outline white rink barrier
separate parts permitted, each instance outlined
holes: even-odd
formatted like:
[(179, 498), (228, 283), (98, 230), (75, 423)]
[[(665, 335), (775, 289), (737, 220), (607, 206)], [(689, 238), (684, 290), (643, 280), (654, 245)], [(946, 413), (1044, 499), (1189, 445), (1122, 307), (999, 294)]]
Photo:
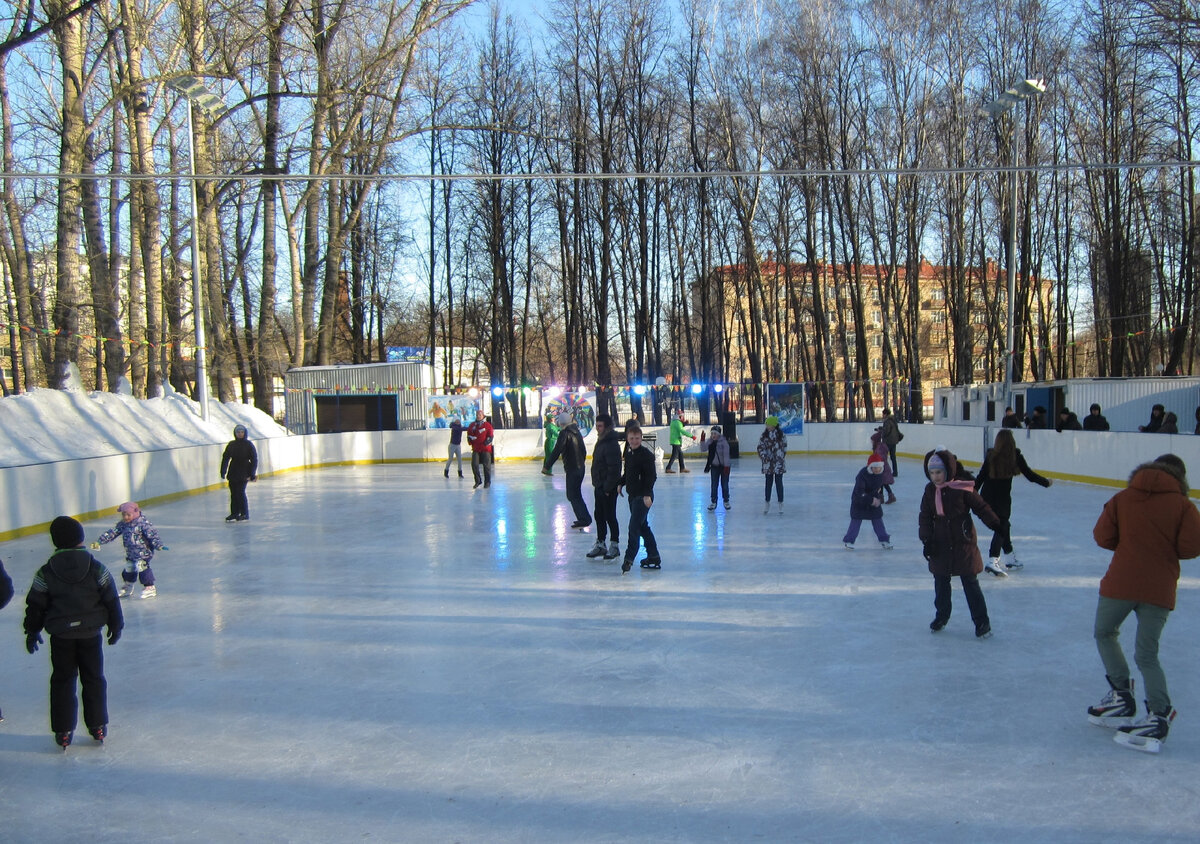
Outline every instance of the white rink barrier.
[[(0, 541), (44, 531), (53, 518), (64, 513), (85, 521), (114, 515), (116, 505), (131, 499), (149, 505), (224, 487), (218, 472), (225, 443), (31, 465), (0, 469), (1, 512)], [(1036, 431), (1015, 430), (1018, 445), (1032, 468), (1052, 478), (1121, 487), (1134, 467), (1168, 451), (1179, 455), (1195, 474), (1200, 472), (1200, 437), (1189, 435)], [(360, 432), (277, 437), (255, 441), (260, 460), (259, 476), (324, 466), (373, 463), (445, 461), (449, 432), (441, 430), (401, 432)], [(998, 428), (901, 424), (905, 437), (897, 450), (902, 461), (919, 461), (929, 449), (947, 447), (970, 467), (979, 465)], [(788, 435), (789, 455), (839, 455), (868, 457), (874, 423), (807, 423), (802, 434)], [(497, 460), (531, 460), (543, 458), (541, 430), (497, 430), (495, 440)], [(756, 447), (763, 425), (738, 424), (737, 437), (742, 460), (757, 462)], [(665, 457), (671, 453), (666, 428), (648, 427)], [(688, 441), (685, 451), (696, 459), (702, 455), (702, 444)], [(464, 460), (469, 460), (469, 448), (463, 438)], [(690, 427), (698, 435), (706, 426)], [(595, 434), (586, 439), (590, 451)]]

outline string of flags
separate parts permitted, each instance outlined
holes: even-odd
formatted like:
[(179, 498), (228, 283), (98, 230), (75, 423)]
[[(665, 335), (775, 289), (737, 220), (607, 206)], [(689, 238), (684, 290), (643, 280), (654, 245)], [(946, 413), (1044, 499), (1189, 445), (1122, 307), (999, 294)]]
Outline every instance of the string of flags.
[[(145, 340), (139, 340), (128, 337), (112, 338), (81, 332), (72, 333), (67, 331), (66, 336), (73, 337), (88, 341), (100, 340), (106, 343), (118, 343), (127, 349), (137, 348), (170, 349), (178, 348), (195, 349), (194, 344), (188, 344), (169, 342), (160, 344)], [(58, 329), (42, 328), (0, 322), (0, 330), (6, 331), (16, 329), (23, 333), (33, 336), (58, 337), (65, 333)], [(201, 347), (206, 351), (208, 347)]]

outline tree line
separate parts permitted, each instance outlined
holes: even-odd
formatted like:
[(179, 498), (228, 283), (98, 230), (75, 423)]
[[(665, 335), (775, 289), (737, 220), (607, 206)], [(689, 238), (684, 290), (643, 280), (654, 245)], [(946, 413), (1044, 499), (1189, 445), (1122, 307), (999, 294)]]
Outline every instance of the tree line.
[[(726, 381), (735, 345), (752, 381), (811, 381), (816, 415), (873, 413), (879, 381), (907, 384), (899, 403), (915, 414), (932, 354), (947, 360), (953, 384), (1004, 377), (1006, 291), (978, 268), (1016, 263), (1014, 378), (1194, 372), (1198, 234), (1194, 105), (1200, 92), (1200, 6), (1186, 0), (914, 4), (888, 0), (722, 4), (692, 0), (552, 0), (535, 19), (514, 18), (501, 6), (437, 0), (260, 0), (256, 3), (20, 1), (0, 50), (0, 126), (3, 160), (0, 231), (14, 387), (61, 386), (72, 362), (101, 390), (128, 376), (137, 394), (194, 390), (190, 361), (192, 216), (185, 173), (198, 172), (196, 230), (212, 392), (223, 402), (251, 394), (266, 409), (272, 376), (291, 366), (380, 360), (387, 344), (477, 349), (493, 382), (507, 385), (513, 419), (524, 422), (521, 385)], [(186, 106), (164, 83), (187, 74), (205, 80), (229, 109), (215, 121), (195, 110), (194, 162), (188, 162)], [(931, 339), (916, 285), (923, 262), (941, 266), (948, 324)], [(993, 119), (978, 110), (1019, 79), (1046, 78), (1048, 91)], [(863, 327), (875, 310), (884, 320), (883, 349), (870, 355)], [(1008, 255), (1014, 202), (1016, 254)]]

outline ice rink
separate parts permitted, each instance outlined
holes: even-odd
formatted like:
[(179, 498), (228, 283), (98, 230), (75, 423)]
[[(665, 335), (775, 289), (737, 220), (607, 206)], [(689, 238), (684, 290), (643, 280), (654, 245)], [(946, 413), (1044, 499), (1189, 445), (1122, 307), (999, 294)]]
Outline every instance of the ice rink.
[[(48, 723), (49, 647), (27, 656), (21, 631), (25, 592), (52, 549), (45, 535), (0, 545), (18, 594), (0, 618), (0, 838), (7, 842), (598, 842), (611, 841), (1194, 842), (1200, 834), (1200, 689), (1196, 643), (1200, 641), (1200, 563), (1185, 563), (1177, 610), (1163, 635), (1162, 655), (1178, 717), (1161, 755), (1124, 750), (1084, 714), (1108, 689), (1091, 634), (1098, 584), (1109, 557), (1092, 543), (1091, 526), (1113, 489), (1058, 482), (1050, 489), (1014, 481), (1014, 541), (1026, 569), (1003, 581), (981, 576), (996, 636), (977, 641), (956, 581), (954, 615), (944, 633), (930, 635), (934, 591), (915, 535), (922, 477), (916, 461), (901, 462), (897, 503), (885, 509), (896, 550), (879, 550), (868, 524), (852, 553), (841, 546), (858, 459), (789, 457), (784, 515), (763, 515), (760, 464), (752, 454), (733, 469), (733, 510), (707, 512), (708, 478), (693, 461), (691, 474), (660, 475), (650, 519), (663, 553), (661, 572), (585, 559), (595, 535), (572, 532), (560, 468), (548, 479), (532, 461), (502, 463), (489, 490), (431, 464), (340, 467), (268, 477), (249, 487), (252, 522), (226, 525), (227, 495), (219, 491), (145, 509), (170, 549), (154, 559), (159, 595), (152, 600), (125, 599), (125, 636), (105, 652), (111, 720), (109, 741), (96, 746), (82, 727), (66, 753), (55, 747)], [(116, 575), (124, 558), (117, 542), (96, 553)], [(89, 541), (116, 519), (85, 524)], [(1132, 621), (1122, 639), (1132, 661)]]

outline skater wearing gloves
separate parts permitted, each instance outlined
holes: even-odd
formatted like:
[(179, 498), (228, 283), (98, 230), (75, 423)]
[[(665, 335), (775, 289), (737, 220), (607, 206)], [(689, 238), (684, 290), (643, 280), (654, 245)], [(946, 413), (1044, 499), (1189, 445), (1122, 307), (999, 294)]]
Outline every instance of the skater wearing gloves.
[(883, 522), (884, 473), (887, 467), (885, 457), (877, 453), (872, 453), (866, 465), (857, 474), (851, 498), (851, 520), (843, 541), (845, 548), (852, 551), (863, 520), (869, 520), (883, 550), (893, 550), (889, 535)]
[[(995, 576), (1007, 577), (1010, 570), (1020, 569), (1024, 566), (1016, 557), (1011, 538), (1012, 481), (1019, 472), (1026, 480), (1048, 488), (1052, 485), (1052, 481), (1036, 473), (1030, 468), (1016, 445), (1012, 432), (1002, 428), (996, 435), (993, 448), (987, 451), (976, 481), (976, 489), (1003, 524), (1002, 529), (994, 533), (990, 543), (986, 570)], [(1003, 565), (1000, 554), (1002, 550), (1004, 554)]]
[(670, 426), (669, 436), (671, 448), (671, 454), (665, 472), (674, 473), (672, 465), (678, 457), (680, 473), (691, 473), (684, 467), (684, 461), (682, 441), (685, 437), (694, 441), (694, 437), (686, 429), (682, 409), (680, 409), (672, 420)]
[[(487, 420), (484, 412), (481, 408), (476, 415), (476, 420), (469, 425), (467, 429), (468, 442), (472, 450), (471, 464), (475, 483), (473, 489), (477, 488), (482, 484), (486, 488), (490, 487), (493, 455), (494, 428)], [(483, 476), (481, 480), (481, 467)]]
[[(610, 414), (598, 414), (595, 421), (597, 440), (592, 453), (591, 479), (594, 490), (594, 515), (597, 528), (597, 538), (594, 548), (585, 555), (593, 559), (603, 557), (606, 561), (615, 559), (620, 555), (619, 542), (619, 526), (617, 512), (618, 484), (620, 480), (622, 463), (621, 450)], [(605, 544), (606, 537), (609, 541), (607, 548)]]
[(226, 517), (225, 521), (248, 521), (248, 500), (246, 494), (247, 483), (256, 481), (258, 458), (256, 448), (248, 439), (248, 432), (246, 426), (238, 425), (234, 429), (234, 439), (229, 443), (224, 451), (220, 471), (221, 478), (228, 481), (230, 496), (230, 514)]
[(762, 464), (762, 472), (765, 477), (765, 495), (764, 514), (769, 513), (771, 500), (772, 486), (774, 486), (778, 503), (778, 513), (782, 515), (784, 498), (783, 475), (786, 471), (787, 438), (779, 426), (779, 419), (775, 416), (769, 416), (765, 421), (766, 425), (756, 448)]
[(986, 603), (977, 578), (983, 567), (971, 512), (975, 513), (990, 528), (997, 531), (1002, 523), (980, 496), (974, 493), (974, 481), (957, 478), (958, 460), (949, 450), (935, 450), (926, 454), (924, 460), (925, 474), (929, 480), (922, 498), (919, 515), (919, 537), (923, 545), (923, 553), (935, 582), (935, 617), (929, 626), (933, 633), (941, 631), (949, 621), (952, 609), (951, 577), (959, 576), (975, 628), (975, 636), (981, 639), (990, 638), (992, 634)]
[(729, 488), (730, 470), (730, 451), (728, 441), (723, 435), (721, 426), (711, 427), (707, 461), (704, 469), (705, 473), (710, 474), (710, 504), (707, 510), (714, 511), (717, 506), (718, 485), (721, 489), (725, 510), (731, 509)]
[(135, 582), (140, 580), (143, 586), (142, 599), (156, 598), (156, 582), (150, 564), (156, 550), (169, 550), (162, 542), (155, 528), (142, 513), (136, 502), (129, 501), (116, 508), (123, 518), (113, 528), (102, 533), (90, 548), (96, 550), (119, 536), (123, 538), (126, 555), (126, 561), (122, 574), (123, 585), (117, 596), (126, 597), (133, 595)]
[(576, 519), (571, 526), (574, 529), (583, 529), (592, 524), (592, 517), (586, 507), (581, 489), (585, 471), (587, 453), (583, 437), (572, 414), (563, 410), (555, 420), (559, 432), (553, 452), (550, 456), (546, 468), (550, 469), (561, 455), (565, 472), (565, 488), (567, 500), (571, 505)]
[[(1135, 468), (1127, 487), (1107, 501), (1092, 533), (1098, 546), (1114, 552), (1101, 584), (1094, 625), (1094, 636), (1111, 690), (1099, 705), (1088, 709), (1090, 722), (1119, 729), (1114, 740), (1141, 751), (1159, 752), (1175, 713), (1169, 698), (1165, 675), (1158, 659), (1159, 639), (1170, 612), (1175, 606), (1181, 559), (1200, 557), (1200, 513), (1189, 499), (1185, 463), (1172, 453)], [(1129, 668), (1119, 641), (1120, 627), (1130, 613), (1136, 614), (1135, 660), (1143, 679), (1147, 711), (1141, 720), (1135, 720), (1137, 710)]]
[(547, 416), (544, 423), (544, 456), (542, 473), (546, 475), (553, 475), (550, 466), (550, 458), (554, 451), (558, 438), (560, 434), (561, 426), (557, 424), (557, 417)]
[(626, 449), (624, 457), (624, 473), (620, 479), (619, 486), (624, 487), (628, 497), (630, 514), (626, 552), (622, 566), (622, 573), (630, 572), (641, 542), (645, 542), (646, 556), (641, 562), (641, 567), (648, 569), (661, 569), (661, 560), (655, 537), (648, 523), (649, 512), (653, 502), (653, 489), (656, 479), (656, 460), (653, 452), (642, 444), (643, 433), (640, 426), (630, 424), (626, 429)]
[(27, 652), (34, 654), (43, 640), (40, 634), (43, 629), (49, 634), (52, 671), (50, 681), (50, 720), (56, 743), (65, 750), (71, 743), (77, 723), (78, 701), (76, 693), (77, 680), (82, 690), (84, 722), (93, 740), (102, 743), (108, 730), (107, 685), (104, 675), (101, 628), (107, 625), (109, 646), (117, 643), (123, 628), (123, 617), (114, 582), (107, 568), (84, 549), (84, 530), (78, 521), (60, 515), (51, 522), (50, 534), (56, 550), (47, 563), (38, 570), (27, 596), (24, 626)]

